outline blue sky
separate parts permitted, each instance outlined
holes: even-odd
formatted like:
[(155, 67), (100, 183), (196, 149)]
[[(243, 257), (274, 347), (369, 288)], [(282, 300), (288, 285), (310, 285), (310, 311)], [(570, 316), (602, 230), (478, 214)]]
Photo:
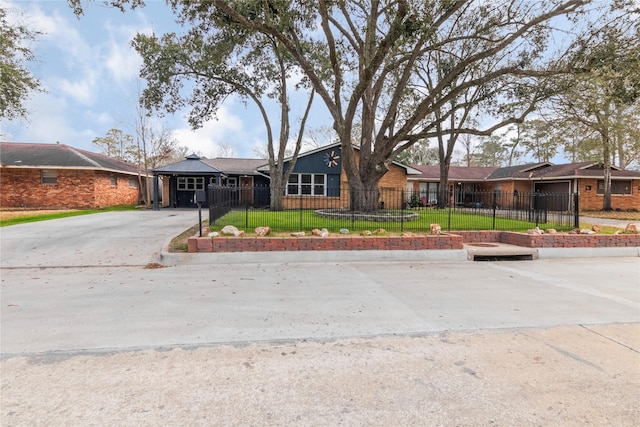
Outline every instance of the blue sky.
[[(26, 120), (0, 121), (0, 138), (6, 141), (44, 143), (62, 143), (92, 151), (98, 151), (92, 143), (93, 138), (105, 136), (108, 130), (115, 127), (132, 134), (134, 121), (138, 85), (145, 85), (138, 76), (141, 60), (129, 43), (136, 33), (152, 33), (161, 34), (172, 31), (181, 32), (174, 20), (174, 15), (164, 1), (148, 0), (145, 8), (124, 13), (104, 6), (99, 1), (88, 4), (83, 18), (77, 19), (65, 0), (35, 1), (0, 0), (1, 7), (11, 10), (11, 16), (32, 29), (43, 33), (31, 47), (37, 59), (29, 67), (48, 92), (33, 94), (27, 104), (30, 115)], [(255, 157), (254, 147), (266, 147), (265, 127), (252, 104), (247, 106), (231, 97), (218, 112), (218, 120), (212, 120), (196, 131), (190, 129), (185, 117), (187, 111), (158, 120), (167, 128), (171, 129), (178, 140), (191, 151), (210, 157), (229, 155), (236, 157)], [(312, 127), (329, 124), (321, 100), (317, 100)], [(222, 145), (233, 146), (232, 152), (221, 148)], [(294, 108), (294, 120), (298, 119)]]

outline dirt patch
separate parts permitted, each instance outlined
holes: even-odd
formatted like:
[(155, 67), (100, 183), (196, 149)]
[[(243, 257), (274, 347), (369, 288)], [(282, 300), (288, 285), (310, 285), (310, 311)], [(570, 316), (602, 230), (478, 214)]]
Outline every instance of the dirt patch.
[(166, 268), (167, 266), (157, 263), (147, 263), (149, 264), (145, 265), (144, 269), (153, 269)]
[(610, 211), (583, 211), (579, 213), (582, 216), (598, 218), (605, 219), (626, 220), (633, 221), (640, 221), (640, 212), (632, 212)]
[(199, 228), (198, 224), (196, 224), (179, 235), (173, 238), (170, 243), (168, 248), (170, 253), (177, 252), (188, 252), (187, 239), (193, 236), (199, 232)]

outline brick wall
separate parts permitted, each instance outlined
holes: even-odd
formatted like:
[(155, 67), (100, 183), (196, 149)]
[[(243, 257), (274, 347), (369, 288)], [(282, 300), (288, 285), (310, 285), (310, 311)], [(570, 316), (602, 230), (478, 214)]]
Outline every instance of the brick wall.
[(234, 252), (287, 251), (352, 250), (424, 250), (463, 249), (462, 237), (453, 235), (441, 235), (439, 236), (420, 236), (412, 237), (390, 236), (367, 236), (328, 237), (322, 238), (313, 236), (305, 237), (221, 237), (215, 238), (194, 236), (188, 239), (188, 252)]
[(113, 205), (138, 203), (138, 188), (129, 188), (129, 175), (118, 175), (118, 184), (115, 188), (111, 186), (111, 178), (109, 173), (98, 171), (57, 169), (57, 184), (41, 184), (41, 169), (21, 168), (3, 168), (0, 172), (0, 206), (4, 208), (59, 208), (63, 209), (76, 208), (96, 208)]
[(188, 252), (235, 252), (333, 250), (426, 250), (463, 249), (463, 244), (487, 242), (504, 243), (533, 248), (546, 248), (550, 247), (567, 248), (632, 247), (640, 247), (640, 234), (598, 235), (559, 234), (531, 235), (522, 233), (495, 231), (470, 231), (451, 234), (406, 237), (394, 236), (346, 236), (321, 238), (313, 236), (305, 237), (220, 237), (214, 238), (193, 236), (188, 239)]
[[(385, 209), (401, 209), (403, 202), (400, 191), (407, 189), (407, 180), (406, 169), (391, 163), (389, 171), (380, 179), (378, 186), (380, 190), (380, 202), (384, 202)], [(348, 189), (350, 188), (344, 169), (340, 176), (341, 184), (341, 206), (350, 207), (350, 202)]]
[[(129, 175), (116, 174), (100, 171), (94, 172), (94, 181), (95, 203), (96, 207), (100, 207), (127, 204), (137, 204), (139, 192), (138, 190), (137, 177)], [(135, 186), (131, 187), (129, 182), (130, 178), (135, 180)], [(116, 181), (116, 185), (112, 185), (112, 176), (114, 176)]]
[(497, 242), (501, 243), (512, 244), (518, 246), (534, 248), (564, 247), (571, 248), (582, 247), (587, 248), (610, 247), (640, 247), (640, 234), (621, 234), (617, 235), (601, 234), (571, 234), (565, 233), (534, 235), (523, 233), (499, 231), (461, 231), (455, 233), (463, 238), (464, 243)]
[[(580, 179), (579, 184), (579, 201), (581, 210), (600, 210), (603, 206), (603, 194), (597, 194), (597, 179)], [(613, 209), (619, 209), (623, 210), (634, 209), (640, 210), (640, 180), (632, 180), (631, 195), (612, 194), (611, 201)], [(590, 186), (590, 190), (586, 189)]]
[[(348, 207), (342, 199), (342, 197), (330, 197), (308, 196), (283, 196), (283, 208), (286, 209), (309, 209), (343, 209)], [(342, 189), (340, 193), (344, 192)]]

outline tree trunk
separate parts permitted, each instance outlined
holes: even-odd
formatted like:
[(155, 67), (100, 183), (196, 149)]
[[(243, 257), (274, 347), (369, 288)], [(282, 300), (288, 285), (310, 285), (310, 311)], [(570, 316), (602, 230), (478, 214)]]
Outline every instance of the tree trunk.
[(366, 180), (362, 182), (362, 185), (355, 188), (352, 185), (350, 189), (351, 206), (352, 210), (359, 212), (372, 212), (384, 207), (384, 200), (380, 200), (379, 178), (378, 178), (372, 174), (368, 174), (368, 176), (364, 177)]
[(437, 207), (440, 209), (445, 209), (450, 201), (448, 176), (449, 172), (449, 162), (445, 159), (441, 159), (440, 164), (440, 184), (439, 193), (437, 201)]
[(603, 158), (604, 180), (604, 184), (603, 211), (609, 211), (613, 210), (611, 200), (611, 143), (608, 126), (602, 126), (600, 134), (601, 134), (603, 145)]
[(284, 209), (283, 202), (284, 187), (283, 182), (283, 177), (282, 172), (280, 167), (276, 167), (272, 172), (271, 176), (272, 174), (270, 185), (270, 210), (275, 211), (281, 211)]

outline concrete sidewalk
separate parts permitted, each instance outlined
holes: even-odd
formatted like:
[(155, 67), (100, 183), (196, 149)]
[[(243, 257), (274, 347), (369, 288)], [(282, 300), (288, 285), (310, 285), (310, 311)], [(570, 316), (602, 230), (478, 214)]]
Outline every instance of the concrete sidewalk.
[(52, 425), (67, 426), (100, 425), (138, 426), (145, 425), (268, 426), (558, 426), (568, 427), (585, 425), (628, 427), (640, 426), (640, 324), (566, 326), (555, 328), (458, 332), (444, 331), (418, 336), (384, 336), (366, 339), (358, 338), (331, 341), (261, 342), (238, 346), (222, 345), (105, 353), (43, 354), (2, 361), (2, 424), (20, 426)]

